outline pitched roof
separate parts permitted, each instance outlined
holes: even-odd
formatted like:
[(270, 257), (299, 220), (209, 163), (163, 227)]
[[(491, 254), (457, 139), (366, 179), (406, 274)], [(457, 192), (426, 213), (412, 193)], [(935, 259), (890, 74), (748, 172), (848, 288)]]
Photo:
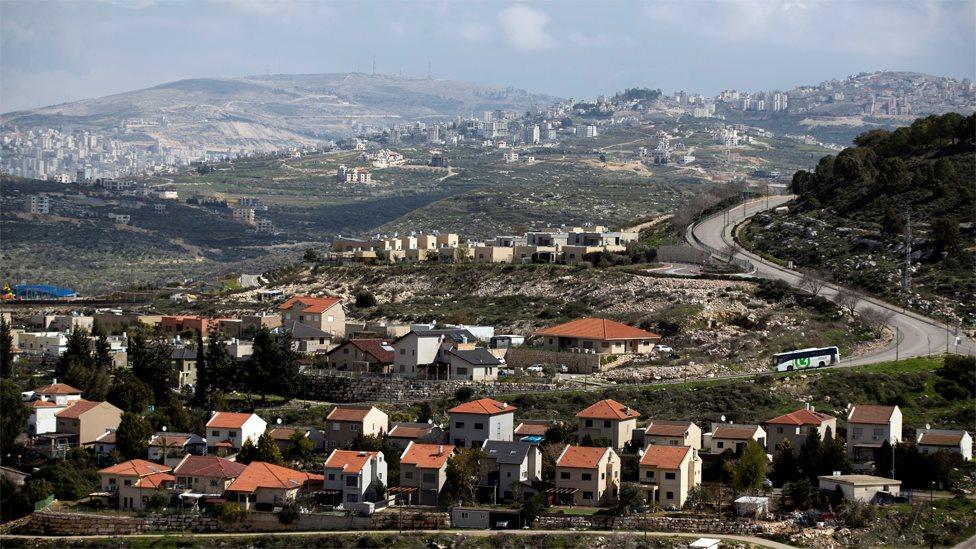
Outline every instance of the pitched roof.
[(851, 410), (848, 416), (848, 423), (887, 424), (890, 420), (893, 413), (897, 407), (876, 405), (855, 405)]
[(414, 333), (421, 337), (432, 337), (443, 336), (457, 343), (465, 343), (477, 341), (477, 337), (466, 328), (443, 328), (445, 329), (414, 330), (410, 333)]
[[(267, 429), (268, 434), (275, 440), (285, 441), (290, 439), (298, 429), (293, 427), (287, 427), (275, 426)], [(307, 433), (307, 430), (302, 431)]]
[(937, 432), (921, 431), (918, 439), (917, 444), (922, 445), (957, 447), (959, 446), (966, 432), (961, 431), (943, 431)]
[(549, 421), (535, 422), (527, 420), (518, 424), (514, 431), (514, 435), (527, 436), (544, 436), (548, 430), (553, 425)]
[(135, 484), (136, 487), (143, 488), (151, 488), (153, 489), (158, 488), (167, 482), (174, 482), (176, 478), (172, 475), (164, 472), (160, 472), (141, 477)]
[(748, 440), (753, 438), (759, 426), (727, 425), (721, 425), (713, 428), (712, 439)]
[(324, 468), (328, 469), (333, 468), (337, 468), (346, 473), (359, 473), (368, 461), (378, 456), (379, 452), (371, 451), (333, 450), (325, 463)]
[(157, 433), (150, 437), (149, 446), (170, 447), (182, 447), (191, 439), (190, 435), (186, 434), (173, 433), (169, 434), (161, 433)]
[(65, 409), (56, 413), (56, 417), (70, 419), (78, 419), (81, 415), (102, 404), (104, 402), (90, 401), (84, 399), (80, 399), (76, 401), (69, 401), (69, 406)]
[(362, 352), (371, 356), (378, 362), (384, 364), (389, 364), (394, 362), (394, 350), (392, 346), (392, 340), (384, 339), (365, 338), (363, 339), (350, 339), (347, 343), (352, 345)]
[(246, 469), (246, 465), (217, 456), (202, 456), (188, 454), (183, 459), (176, 467), (173, 472), (178, 476), (201, 477), (210, 477), (226, 479), (236, 478)]
[(112, 430), (113, 431), (107, 431), (95, 439), (95, 442), (106, 444), (116, 444), (116, 431)]
[(640, 461), (641, 465), (649, 466), (654, 468), (667, 469), (678, 469), (686, 456), (691, 453), (692, 448), (688, 446), (680, 446), (648, 445)]
[(295, 321), (287, 325), (281, 327), (282, 330), (290, 333), (294, 338), (301, 339), (310, 339), (327, 337), (331, 337), (330, 334), (320, 329), (310, 325)]
[(447, 352), (461, 359), (467, 363), (476, 366), (495, 366), (503, 364), (500, 360), (483, 347), (477, 347), (474, 349), (466, 350), (452, 349)]
[(677, 421), (651, 420), (645, 430), (645, 435), (656, 436), (666, 436), (679, 437), (684, 436), (693, 423), (689, 421)]
[(490, 398), (484, 398), (463, 403), (448, 410), (448, 413), (483, 415), (493, 415), (505, 413), (513, 413), (517, 408), (509, 404), (500, 402)]
[(576, 414), (576, 417), (587, 419), (599, 419), (622, 420), (640, 417), (640, 413), (635, 410), (616, 401), (611, 399), (605, 399), (595, 403)]
[(34, 390), (35, 394), (48, 395), (71, 395), (76, 394), (80, 395), (82, 391), (69, 385), (62, 383), (53, 383)]
[(250, 413), (227, 412), (219, 411), (214, 413), (205, 426), (211, 428), (238, 429), (242, 427), (246, 421), (256, 414)]
[(299, 471), (264, 462), (254, 461), (247, 465), (243, 472), (228, 486), (227, 491), (252, 492), (258, 488), (294, 489), (309, 483), (319, 482), (323, 481), (323, 476)]
[(336, 421), (351, 421), (362, 422), (370, 411), (376, 408), (371, 406), (356, 406), (336, 405), (327, 415), (326, 419)]
[(527, 442), (509, 441), (486, 440), (483, 445), (484, 454), (488, 458), (495, 458), (498, 463), (511, 464), (519, 464), (523, 463), (531, 449), (537, 447)]
[(611, 340), (648, 339), (661, 338), (657, 334), (614, 321), (598, 318), (583, 318), (550, 327), (537, 331), (534, 335), (548, 335), (609, 341)]
[(148, 461), (139, 459), (136, 459), (127, 461), (99, 470), (98, 474), (109, 474), (123, 476), (142, 476), (171, 471), (171, 467)]
[(455, 449), (454, 445), (420, 444), (411, 442), (405, 450), (401, 457), (401, 464), (412, 464), (419, 468), (428, 468), (439, 469), (445, 465)]
[(833, 416), (805, 408), (802, 408), (766, 421), (767, 424), (786, 425), (793, 425), (797, 426), (808, 425), (820, 426), (825, 422), (834, 419)]
[(405, 438), (414, 439), (428, 435), (437, 425), (426, 423), (395, 422), (391, 424), (391, 428), (387, 436), (389, 438)]
[(35, 408), (41, 408), (56, 407), (63, 408), (67, 405), (60, 405), (53, 402), (42, 400), (36, 400), (25, 403), (28, 407)]
[(605, 447), (588, 447), (569, 445), (564, 450), (557, 460), (556, 467), (581, 468), (591, 469), (597, 467), (605, 454), (612, 449)]
[(195, 360), (197, 357), (197, 351), (186, 347), (174, 347), (171, 354), (170, 359), (173, 360)]
[(304, 312), (311, 313), (320, 313), (324, 312), (335, 305), (341, 302), (340, 298), (332, 297), (321, 298), (306, 296), (294, 296), (285, 302), (278, 308), (281, 310), (290, 310), (297, 302), (305, 305)]

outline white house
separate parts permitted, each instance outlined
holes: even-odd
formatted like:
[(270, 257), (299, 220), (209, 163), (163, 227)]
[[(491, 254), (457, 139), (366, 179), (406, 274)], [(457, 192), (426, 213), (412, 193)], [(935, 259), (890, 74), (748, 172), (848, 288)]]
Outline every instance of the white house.
[(379, 501), (385, 492), (388, 480), (387, 465), (384, 454), (377, 451), (333, 450), (324, 465), (324, 488), (328, 491), (334, 490), (341, 494), (341, 502), (344, 507), (349, 508), (355, 504)]
[(946, 451), (959, 454), (967, 461), (972, 460), (973, 456), (972, 451), (972, 437), (967, 431), (959, 430), (919, 429), (916, 435), (916, 444), (919, 450), (923, 453), (933, 453), (941, 451)]
[(221, 450), (231, 453), (239, 451), (245, 441), (250, 440), (254, 445), (265, 431), (268, 424), (256, 414), (250, 413), (220, 412), (214, 411), (206, 426), (206, 437), (209, 451), (214, 452)]
[(450, 439), (455, 446), (462, 447), (468, 446), (472, 447), (480, 446), (487, 440), (510, 441), (514, 440), (514, 406), (488, 398), (476, 400), (461, 404), (448, 410)]

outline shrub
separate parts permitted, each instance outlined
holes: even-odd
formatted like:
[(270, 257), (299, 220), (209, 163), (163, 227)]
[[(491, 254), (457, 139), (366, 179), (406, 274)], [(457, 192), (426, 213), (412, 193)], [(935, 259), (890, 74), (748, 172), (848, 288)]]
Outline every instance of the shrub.
[(218, 516), (219, 520), (224, 523), (235, 523), (243, 521), (247, 515), (247, 511), (241, 508), (241, 506), (235, 503), (224, 503), (219, 507)]
[(357, 293), (355, 297), (355, 306), (358, 308), (365, 308), (372, 307), (376, 306), (377, 302), (376, 298), (374, 294), (368, 291), (363, 290)]
[(291, 524), (295, 522), (300, 514), (297, 504), (292, 503), (283, 507), (277, 515), (279, 520), (282, 524)]

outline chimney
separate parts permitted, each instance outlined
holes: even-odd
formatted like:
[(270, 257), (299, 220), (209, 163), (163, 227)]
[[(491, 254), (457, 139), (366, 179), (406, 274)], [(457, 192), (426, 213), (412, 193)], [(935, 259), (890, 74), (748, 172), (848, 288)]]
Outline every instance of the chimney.
[(807, 402), (804, 407), (806, 411), (811, 411), (811, 407), (809, 402)]
[(437, 454), (438, 456), (443, 454), (444, 450), (444, 446), (443, 445), (439, 445)]

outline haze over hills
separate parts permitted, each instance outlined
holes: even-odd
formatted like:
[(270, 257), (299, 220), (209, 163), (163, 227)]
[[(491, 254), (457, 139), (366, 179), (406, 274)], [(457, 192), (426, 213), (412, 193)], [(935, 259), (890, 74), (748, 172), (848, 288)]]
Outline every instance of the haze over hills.
[(461, 115), (469, 116), (487, 110), (522, 111), (552, 103), (555, 98), (522, 90), (454, 81), (353, 73), (335, 74), (275, 75), (225, 79), (203, 78), (176, 81), (150, 88), (30, 110), (7, 113), (0, 116), (2, 129), (65, 126), (95, 130), (125, 127), (132, 141), (159, 142), (163, 146), (204, 147), (212, 150), (229, 149), (271, 150), (349, 136), (369, 127), (382, 127), (421, 120), (442, 121)]

